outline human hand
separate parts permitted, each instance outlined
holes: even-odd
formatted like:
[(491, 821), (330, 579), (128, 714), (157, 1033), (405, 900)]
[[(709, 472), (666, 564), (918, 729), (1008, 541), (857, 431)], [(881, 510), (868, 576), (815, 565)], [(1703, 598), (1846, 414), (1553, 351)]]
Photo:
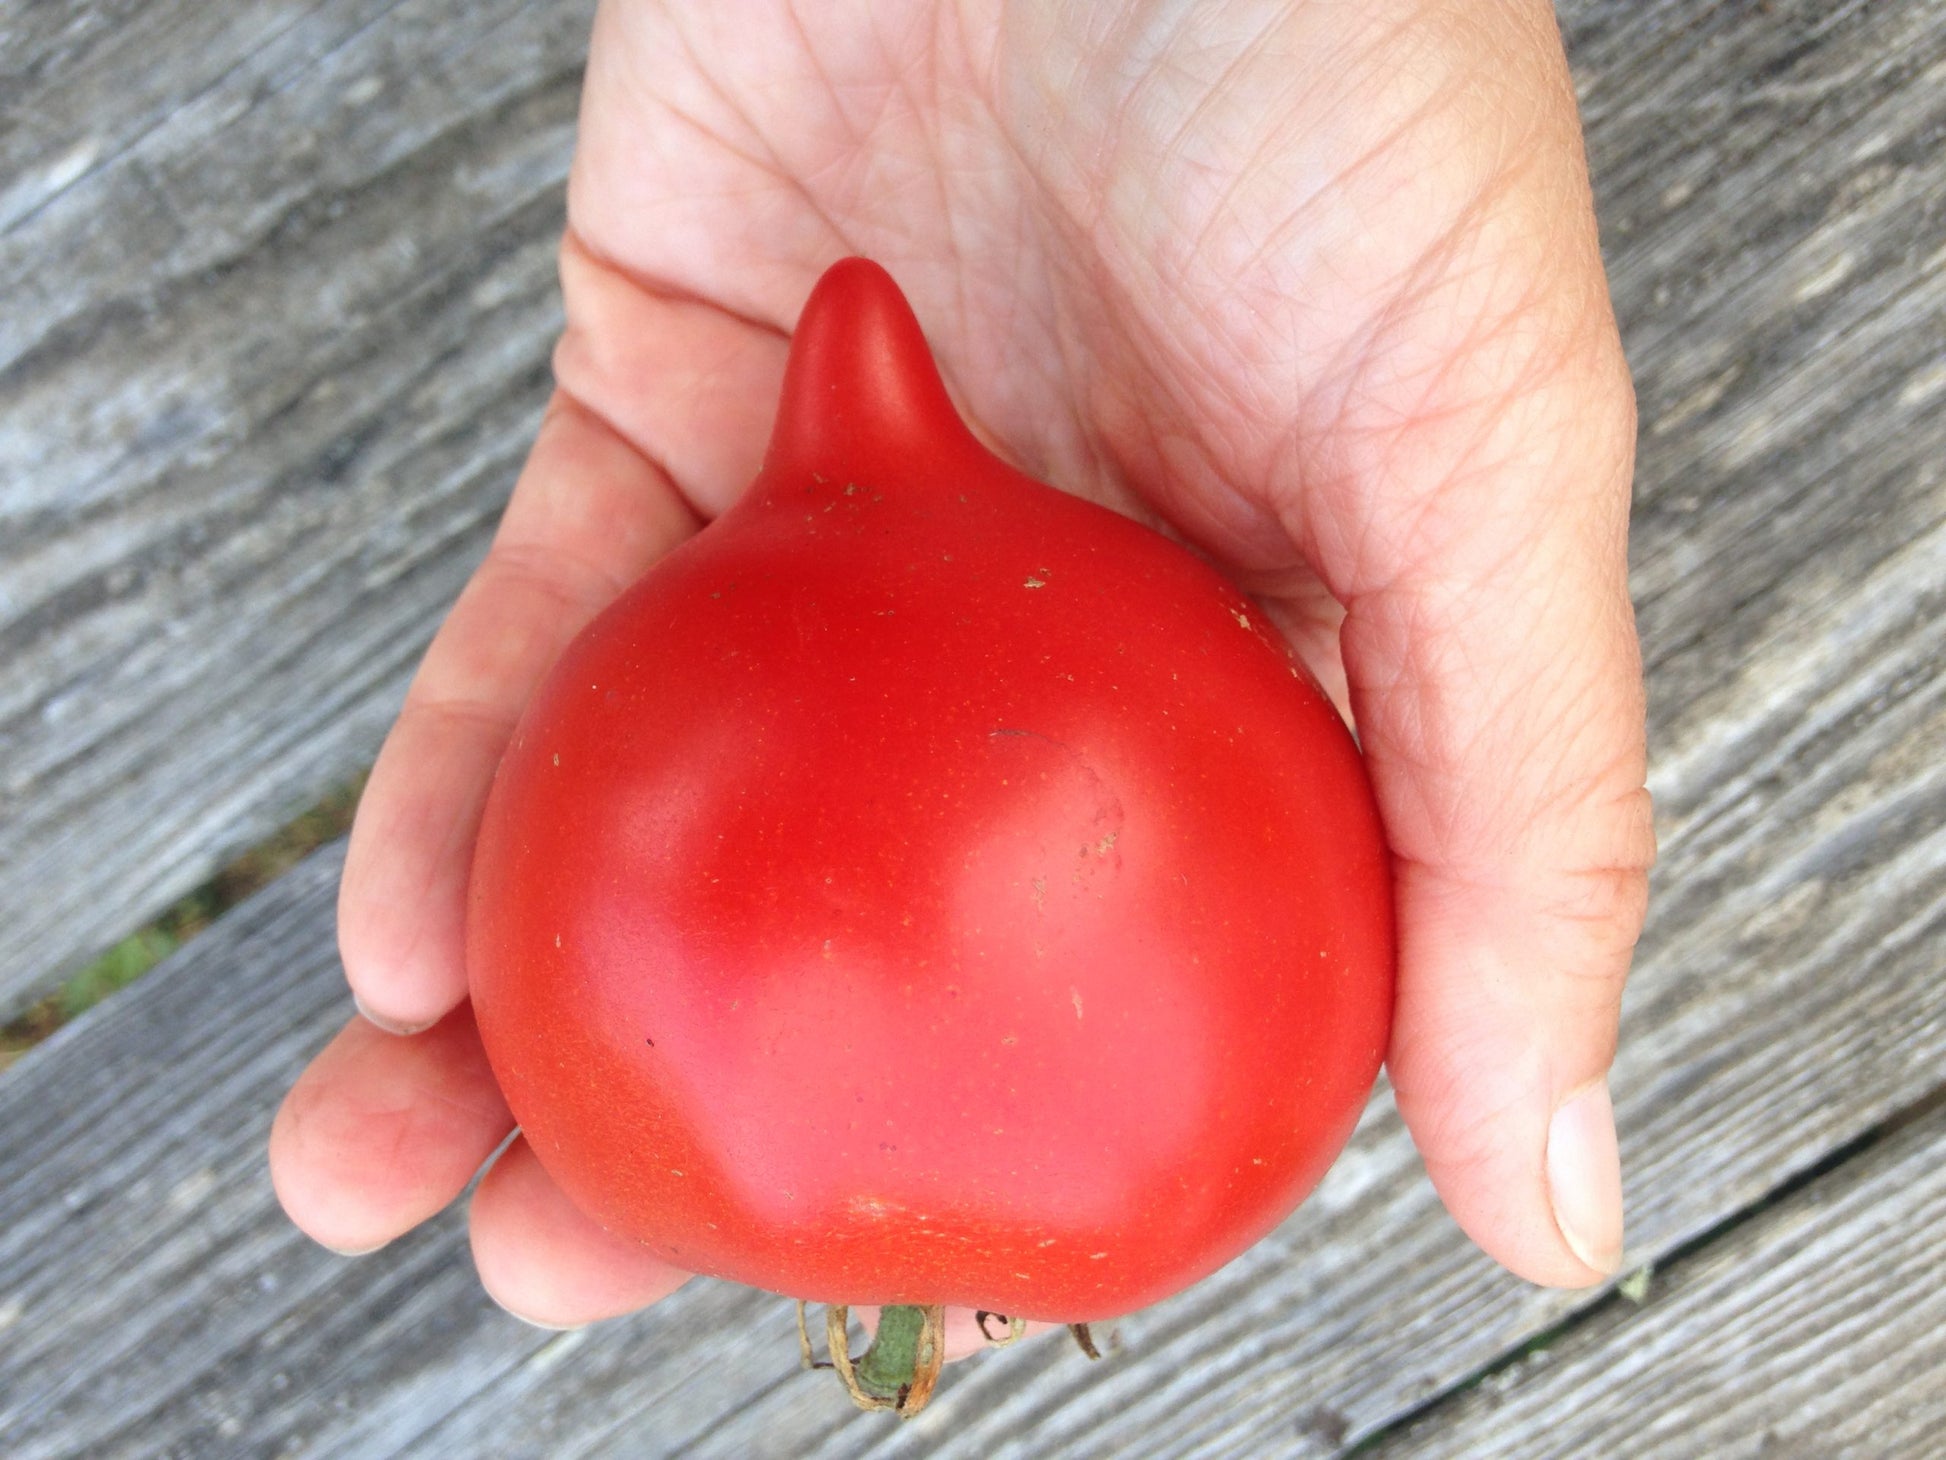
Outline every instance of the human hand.
[[(1600, 267), (1567, 69), (1546, 0), (1485, 0), (1462, 9), (1405, 2), (962, 6), (899, 0), (796, 18), (781, 3), (711, 8), (616, 0), (601, 9), (591, 50), (561, 269), (569, 324), (555, 357), (559, 387), (490, 553), (431, 646), (368, 785), (351, 840), (340, 903), (340, 949), (362, 1010), (291, 1091), (271, 1133), (272, 1176), (294, 1222), (340, 1251), (386, 1243), (451, 1202), (513, 1129), (470, 1020), (462, 946), (469, 855), (491, 775), (529, 693), (569, 639), (634, 577), (731, 502), (757, 471), (794, 315), (823, 267), (847, 252), (879, 258), (909, 294), (973, 428), (1025, 471), (1187, 536), (1253, 592), (1357, 724), (1396, 860), (1401, 980), (1389, 1068), (1401, 1110), (1446, 1206), (1486, 1252), (1537, 1283), (1593, 1283), (1620, 1262), (1620, 1183), (1605, 1075), (1654, 844), (1644, 782), (1643, 697), (1624, 562), (1634, 406)], [(516, 1137), (481, 1180), (470, 1209), (474, 1254), (489, 1292), (530, 1321), (570, 1326), (651, 1303), (683, 1276), (579, 1216)]]

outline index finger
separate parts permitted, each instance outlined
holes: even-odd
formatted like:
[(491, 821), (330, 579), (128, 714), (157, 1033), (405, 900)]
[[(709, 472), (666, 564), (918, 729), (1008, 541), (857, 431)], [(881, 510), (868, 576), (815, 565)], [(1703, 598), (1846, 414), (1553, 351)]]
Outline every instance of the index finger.
[[(748, 417), (738, 435), (746, 461), (716, 445), (692, 453), (680, 390), (658, 405), (654, 376), (624, 382), (634, 417), (621, 429), (565, 391), (556, 391), (489, 553), (430, 646), (367, 784), (352, 832), (339, 899), (339, 947), (355, 998), (369, 1018), (394, 1032), (426, 1027), (465, 997), (464, 904), (473, 842), (495, 768), (536, 685), (575, 634), (621, 590), (700, 525), (689, 499), (722, 499), (726, 487), (716, 481), (681, 482), (637, 445), (644, 429), (658, 428), (671, 458), (707, 457), (712, 474), (755, 470), (782, 357), (780, 337), (693, 303), (658, 300), (635, 288), (633, 313), (594, 322), (599, 329), (660, 332), (659, 347), (677, 361), (707, 356), (719, 386), (725, 374), (742, 374), (744, 388), (728, 393)], [(567, 357), (577, 338), (572, 324), (561, 353)], [(624, 357), (639, 365), (644, 351)]]

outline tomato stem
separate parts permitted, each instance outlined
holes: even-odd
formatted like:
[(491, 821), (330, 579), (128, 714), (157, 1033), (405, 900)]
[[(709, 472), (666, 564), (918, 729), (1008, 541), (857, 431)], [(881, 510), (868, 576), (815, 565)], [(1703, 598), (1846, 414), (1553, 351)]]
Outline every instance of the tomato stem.
[(867, 1351), (854, 1362), (849, 1353), (848, 1308), (835, 1304), (827, 1309), (827, 1343), (831, 1361), (855, 1403), (864, 1410), (892, 1409), (904, 1418), (919, 1412), (930, 1399), (944, 1360), (944, 1307), (939, 1305), (887, 1305), (881, 1309), (877, 1332)]
[(1099, 1360), (1102, 1356), (1093, 1339), (1090, 1325), (1086, 1323), (1070, 1323), (1068, 1328), (1077, 1345), (1089, 1361)]
[(925, 1309), (912, 1305), (891, 1305), (882, 1308), (873, 1342), (855, 1366), (858, 1382), (870, 1394), (898, 1399), (910, 1388), (919, 1365), (919, 1350), (926, 1323)]
[[(989, 1347), (1002, 1347), (1017, 1342), (1025, 1335), (1026, 1323), (1025, 1319), (994, 1313), (988, 1310), (976, 1310), (975, 1323)], [(989, 1319), (997, 1319), (1007, 1325), (1006, 1334), (996, 1337), (987, 1326)]]

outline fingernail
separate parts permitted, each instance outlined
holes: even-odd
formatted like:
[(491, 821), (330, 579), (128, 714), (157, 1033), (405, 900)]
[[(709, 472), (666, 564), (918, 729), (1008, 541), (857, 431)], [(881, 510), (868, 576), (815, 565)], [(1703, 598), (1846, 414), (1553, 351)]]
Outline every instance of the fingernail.
[(353, 1258), (365, 1256), (380, 1250), (390, 1244), (384, 1241), (367, 1246), (361, 1247), (341, 1247), (326, 1243), (319, 1244), (336, 1255), (348, 1258)]
[(431, 1027), (437, 1020), (413, 1024), (393, 1020), (374, 1013), (354, 991), (353, 999), (356, 1010), (368, 1022), (388, 1033), (400, 1036), (410, 1036)]
[(1622, 1198), (1619, 1152), (1610, 1094), (1605, 1077), (1574, 1092), (1557, 1108), (1549, 1127), (1546, 1162), (1552, 1208), (1559, 1230), (1578, 1259), (1605, 1277), (1618, 1271), (1622, 1260)]
[(577, 1331), (591, 1325), (585, 1323), (559, 1324), (539, 1320), (520, 1313), (509, 1307), (498, 1299), (492, 1299), (504, 1312), (526, 1325), (543, 1331), (564, 1333)]

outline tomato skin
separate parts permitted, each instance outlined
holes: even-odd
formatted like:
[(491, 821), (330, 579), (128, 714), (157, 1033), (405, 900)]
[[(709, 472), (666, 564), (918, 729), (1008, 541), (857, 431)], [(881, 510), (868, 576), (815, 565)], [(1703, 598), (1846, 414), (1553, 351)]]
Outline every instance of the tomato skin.
[(475, 854), (468, 955), (476, 1015), (498, 1080), (544, 1166), (578, 1206), (677, 1265), (813, 1301), (960, 1305), (1069, 1323), (1114, 1316), (1171, 1294), (1237, 1256), (1297, 1205), (1344, 1143), (1375, 1078), (1392, 1011), (1393, 940), (1388, 861), (1361, 759), (1336, 713), (1244, 596), (1188, 552), (1123, 517), (1035, 483), (984, 452), (952, 414), (904, 301), (877, 267), (849, 260), (820, 283), (795, 339), (780, 424), (762, 475), (739, 505), (652, 570), (572, 644), (531, 703), (497, 776)]

